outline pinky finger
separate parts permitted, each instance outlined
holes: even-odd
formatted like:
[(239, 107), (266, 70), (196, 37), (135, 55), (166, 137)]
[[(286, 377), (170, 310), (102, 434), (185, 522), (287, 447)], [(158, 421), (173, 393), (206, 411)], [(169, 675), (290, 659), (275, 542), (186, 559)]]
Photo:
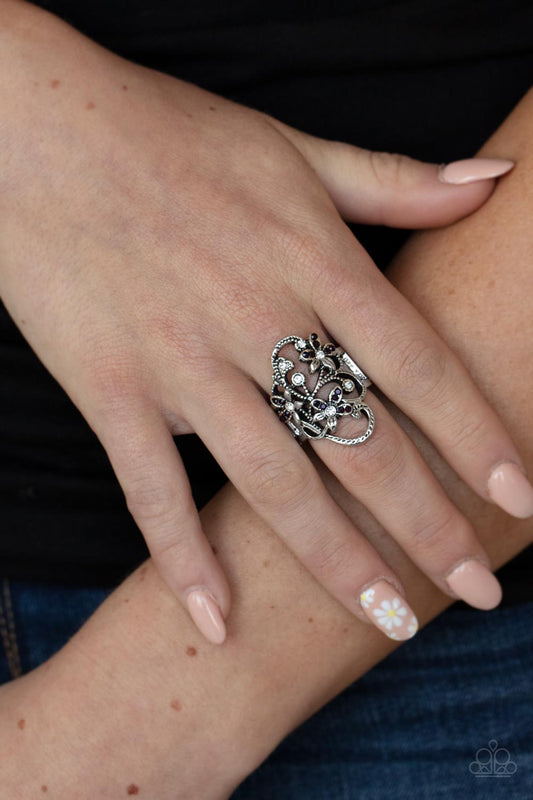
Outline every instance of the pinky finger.
[(200, 632), (211, 642), (219, 644), (225, 640), (226, 630), (224, 619), (230, 611), (230, 589), (226, 578), (202, 529), (186, 472), (171, 434), (161, 413), (156, 406), (140, 401), (138, 408), (133, 413), (130, 405), (127, 417), (118, 419), (116, 415), (97, 431), (124, 492), (128, 508), (142, 532), (158, 572), (189, 613)]

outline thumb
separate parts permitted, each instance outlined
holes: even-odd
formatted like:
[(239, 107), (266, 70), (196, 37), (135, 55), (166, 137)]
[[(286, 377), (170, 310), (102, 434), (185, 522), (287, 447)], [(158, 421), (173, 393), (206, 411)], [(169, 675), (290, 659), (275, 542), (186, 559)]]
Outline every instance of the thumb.
[(515, 162), (497, 158), (474, 158), (456, 162), (443, 166), (422, 162), (400, 154), (370, 151), (352, 145), (311, 136), (270, 118), (271, 123), (300, 151), (318, 175), (340, 214), (346, 220), (366, 224), (379, 224), (391, 227), (422, 228), (447, 225), (473, 212), (485, 202), (493, 191), (495, 178), (511, 170)]

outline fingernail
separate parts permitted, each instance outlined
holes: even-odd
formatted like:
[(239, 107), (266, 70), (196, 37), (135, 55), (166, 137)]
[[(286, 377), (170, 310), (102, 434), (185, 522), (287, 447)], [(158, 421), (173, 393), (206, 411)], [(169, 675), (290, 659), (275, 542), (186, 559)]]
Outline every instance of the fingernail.
[(438, 177), (441, 182), (451, 184), (467, 184), (478, 181), (498, 177), (510, 171), (516, 164), (512, 161), (507, 159), (487, 158), (471, 158), (452, 162), (448, 164), (440, 165)]
[(202, 590), (193, 590), (187, 597), (187, 604), (191, 617), (199, 630), (211, 643), (220, 644), (226, 639), (226, 627), (220, 610), (218, 605), (210, 593)]
[(488, 480), (488, 491), (492, 501), (513, 516), (524, 519), (533, 515), (533, 488), (527, 478), (517, 464), (511, 462), (507, 462), (494, 468)]
[(471, 559), (462, 563), (447, 576), (445, 580), (449, 587), (457, 596), (470, 605), (476, 608), (487, 610), (494, 608), (500, 603), (502, 595), (502, 589), (497, 579), (487, 567), (475, 559)]
[(387, 580), (380, 580), (361, 593), (360, 602), (366, 616), (380, 631), (393, 640), (402, 641), (412, 638), (418, 630), (418, 621), (412, 610), (405, 600)]

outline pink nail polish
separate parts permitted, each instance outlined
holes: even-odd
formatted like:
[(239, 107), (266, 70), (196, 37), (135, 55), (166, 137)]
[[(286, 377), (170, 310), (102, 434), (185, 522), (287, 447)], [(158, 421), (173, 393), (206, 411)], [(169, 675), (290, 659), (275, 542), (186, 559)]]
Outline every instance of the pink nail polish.
[(195, 590), (190, 592), (187, 598), (187, 605), (192, 619), (201, 633), (211, 642), (216, 644), (220, 644), (226, 639), (226, 630), (224, 621), (218, 605), (210, 593), (203, 590)]
[(500, 603), (502, 595), (501, 587), (497, 579), (487, 567), (475, 559), (471, 559), (462, 563), (447, 576), (445, 580), (449, 587), (457, 596), (470, 605), (478, 609), (489, 610), (495, 607)]
[(380, 580), (371, 586), (360, 594), (360, 602), (366, 616), (380, 631), (393, 640), (402, 641), (412, 638), (418, 630), (418, 621), (412, 610), (405, 600), (387, 580)]
[(510, 171), (515, 165), (513, 161), (507, 159), (485, 158), (473, 158), (452, 162), (446, 165), (443, 164), (439, 169), (438, 177), (441, 182), (446, 183), (460, 185), (498, 177)]
[(508, 462), (494, 468), (488, 480), (488, 491), (492, 501), (513, 516), (524, 519), (533, 515), (533, 488), (527, 478), (517, 464)]

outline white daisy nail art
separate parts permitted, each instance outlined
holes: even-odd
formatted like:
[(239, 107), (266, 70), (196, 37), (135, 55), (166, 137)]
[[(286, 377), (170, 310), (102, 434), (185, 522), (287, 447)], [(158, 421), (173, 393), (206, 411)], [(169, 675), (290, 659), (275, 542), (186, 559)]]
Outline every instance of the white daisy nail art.
[(407, 615), (407, 611), (398, 597), (394, 597), (392, 602), (385, 600), (381, 602), (381, 607), (373, 610), (374, 615), (379, 618), (378, 619), (379, 624), (384, 626), (388, 630), (393, 630), (394, 627), (399, 627), (403, 625), (405, 616)]
[(396, 641), (403, 641), (411, 638), (416, 634), (418, 627), (416, 617), (406, 601), (402, 598), (391, 584), (385, 580), (379, 580), (360, 595), (360, 603), (367, 618), (388, 637)]
[(364, 608), (369, 608), (372, 603), (374, 602), (375, 590), (371, 588), (365, 591), (360, 595), (360, 599), (361, 603)]

